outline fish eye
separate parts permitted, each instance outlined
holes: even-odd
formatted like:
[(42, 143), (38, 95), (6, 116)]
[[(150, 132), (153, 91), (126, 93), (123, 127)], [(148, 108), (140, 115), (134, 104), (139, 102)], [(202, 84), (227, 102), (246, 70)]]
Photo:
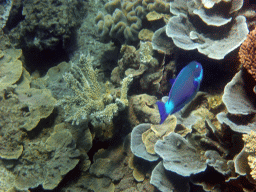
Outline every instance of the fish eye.
[(199, 67), (197, 63), (196, 68), (198, 68)]

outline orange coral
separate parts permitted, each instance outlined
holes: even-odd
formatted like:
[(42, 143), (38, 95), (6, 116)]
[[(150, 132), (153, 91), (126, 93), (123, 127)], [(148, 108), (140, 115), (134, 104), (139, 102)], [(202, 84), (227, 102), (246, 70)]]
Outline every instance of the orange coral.
[(240, 61), (243, 66), (252, 76), (256, 81), (256, 28), (250, 32), (247, 37), (247, 38), (242, 44), (240, 48), (239, 53)]

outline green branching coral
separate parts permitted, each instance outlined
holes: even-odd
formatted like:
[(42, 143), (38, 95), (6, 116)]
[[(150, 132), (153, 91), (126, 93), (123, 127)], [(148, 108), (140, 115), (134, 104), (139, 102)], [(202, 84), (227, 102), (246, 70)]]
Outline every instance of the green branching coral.
[(80, 56), (79, 64), (72, 63), (72, 67), (69, 73), (64, 74), (64, 79), (67, 83), (68, 88), (72, 89), (74, 94), (71, 96), (66, 96), (58, 102), (58, 105), (62, 105), (65, 111), (66, 121), (72, 121), (72, 124), (79, 124), (81, 120), (86, 120), (91, 122), (95, 126), (99, 125), (102, 123), (110, 123), (115, 115), (121, 110), (123, 110), (128, 104), (127, 96), (128, 86), (132, 80), (132, 76), (129, 76), (123, 79), (120, 98), (118, 98), (114, 101), (113, 97), (110, 90), (110, 83), (101, 84), (97, 79), (98, 71), (93, 69), (92, 65), (93, 59), (89, 54), (87, 56), (83, 55)]

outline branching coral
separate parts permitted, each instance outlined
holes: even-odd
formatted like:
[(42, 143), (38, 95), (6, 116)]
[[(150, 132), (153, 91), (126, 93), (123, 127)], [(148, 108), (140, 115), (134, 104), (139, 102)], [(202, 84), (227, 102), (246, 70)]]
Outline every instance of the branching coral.
[(252, 76), (256, 81), (256, 28), (250, 32), (247, 37), (247, 38), (240, 47), (239, 54), (240, 61), (243, 66)]
[(110, 84), (111, 83), (107, 82), (103, 85), (100, 84), (97, 79), (97, 70), (94, 70), (92, 66), (93, 58), (89, 55), (81, 55), (80, 59), (78, 64), (73, 63), (70, 72), (65, 74), (63, 79), (67, 82), (67, 86), (73, 90), (74, 95), (70, 96), (66, 96), (59, 101), (58, 105), (63, 105), (65, 111), (66, 121), (72, 121), (72, 124), (79, 124), (82, 119), (86, 120), (91, 122), (95, 126), (102, 123), (110, 123), (114, 115), (119, 111), (124, 109), (128, 105), (127, 94), (129, 83), (133, 80), (132, 76), (129, 76), (123, 79), (122, 83), (120, 99), (116, 99), (113, 103), (113, 97), (110, 90)]

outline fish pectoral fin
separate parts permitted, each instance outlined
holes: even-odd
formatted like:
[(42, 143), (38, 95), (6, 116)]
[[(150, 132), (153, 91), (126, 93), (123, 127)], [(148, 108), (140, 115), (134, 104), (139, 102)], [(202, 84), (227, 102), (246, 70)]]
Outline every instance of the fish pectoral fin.
[(163, 123), (168, 116), (170, 114), (166, 113), (165, 107), (165, 103), (164, 103), (160, 101), (155, 104), (157, 104), (160, 115), (161, 120), (160, 123), (161, 125)]
[(200, 82), (198, 80), (194, 80), (193, 83), (194, 87), (197, 88), (199, 86)]

